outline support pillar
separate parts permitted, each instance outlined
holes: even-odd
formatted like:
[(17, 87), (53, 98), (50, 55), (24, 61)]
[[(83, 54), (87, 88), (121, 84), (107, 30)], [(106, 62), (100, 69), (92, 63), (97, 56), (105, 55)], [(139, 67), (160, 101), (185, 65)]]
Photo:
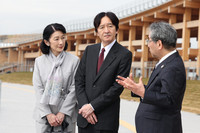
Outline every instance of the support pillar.
[(182, 31), (183, 29), (182, 36), (182, 41), (183, 39), (182, 48), (182, 57), (183, 61), (187, 61), (189, 60), (189, 56), (188, 52), (190, 45), (190, 29), (187, 28), (187, 22), (191, 20), (191, 9), (186, 8), (185, 11), (184, 15), (183, 16), (183, 27)]
[(148, 23), (144, 23), (143, 27), (142, 28), (142, 50), (141, 65), (141, 73), (144, 78), (145, 74), (144, 76), (145, 72), (145, 62), (149, 61), (148, 60), (148, 46), (146, 45), (145, 38), (146, 34), (146, 30), (149, 25)]

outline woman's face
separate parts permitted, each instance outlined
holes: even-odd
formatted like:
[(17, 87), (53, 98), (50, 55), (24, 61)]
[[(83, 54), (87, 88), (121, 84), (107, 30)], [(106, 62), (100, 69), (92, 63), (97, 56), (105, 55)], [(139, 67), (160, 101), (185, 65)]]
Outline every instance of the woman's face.
[(63, 33), (60, 31), (56, 31), (50, 36), (49, 41), (46, 42), (46, 45), (50, 46), (50, 48), (52, 52), (55, 56), (59, 55), (64, 49), (65, 45), (65, 37), (64, 33)]

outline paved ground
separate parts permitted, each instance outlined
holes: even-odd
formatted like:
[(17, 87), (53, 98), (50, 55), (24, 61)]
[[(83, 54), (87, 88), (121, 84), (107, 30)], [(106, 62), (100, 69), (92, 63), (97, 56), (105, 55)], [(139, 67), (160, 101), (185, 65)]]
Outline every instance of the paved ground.
[[(6, 83), (2, 83), (2, 85), (0, 93), (1, 97), (0, 108), (0, 133), (35, 133), (35, 126), (33, 118), (32, 119), (33, 110), (35, 102), (34, 91), (32, 86), (17, 84)], [(120, 126), (119, 133), (135, 133), (134, 115), (136, 111), (138, 104), (137, 102), (122, 100), (121, 101)], [(200, 131), (200, 115), (195, 114), (186, 112), (182, 112), (183, 129), (184, 133), (199, 133)]]

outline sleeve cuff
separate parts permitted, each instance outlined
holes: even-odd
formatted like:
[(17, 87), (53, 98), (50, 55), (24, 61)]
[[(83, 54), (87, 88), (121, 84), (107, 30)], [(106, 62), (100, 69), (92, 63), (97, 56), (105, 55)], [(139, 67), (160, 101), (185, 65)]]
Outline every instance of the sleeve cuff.
[(91, 104), (90, 102), (89, 104), (93, 110), (94, 112), (94, 109), (92, 105)]

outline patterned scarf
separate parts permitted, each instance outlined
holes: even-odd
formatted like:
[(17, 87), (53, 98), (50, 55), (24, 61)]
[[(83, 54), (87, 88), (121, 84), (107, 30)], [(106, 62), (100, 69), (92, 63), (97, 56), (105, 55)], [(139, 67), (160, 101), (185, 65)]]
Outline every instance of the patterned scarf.
[(60, 53), (57, 57), (50, 51), (49, 55), (46, 55), (46, 58), (50, 61), (51, 61), (53, 65), (48, 77), (45, 88), (44, 92), (40, 101), (40, 103), (44, 104), (57, 105), (58, 105), (60, 97), (61, 97), (61, 93), (63, 82), (63, 77), (62, 73), (61, 66), (64, 60), (65, 56), (65, 55), (64, 51)]

